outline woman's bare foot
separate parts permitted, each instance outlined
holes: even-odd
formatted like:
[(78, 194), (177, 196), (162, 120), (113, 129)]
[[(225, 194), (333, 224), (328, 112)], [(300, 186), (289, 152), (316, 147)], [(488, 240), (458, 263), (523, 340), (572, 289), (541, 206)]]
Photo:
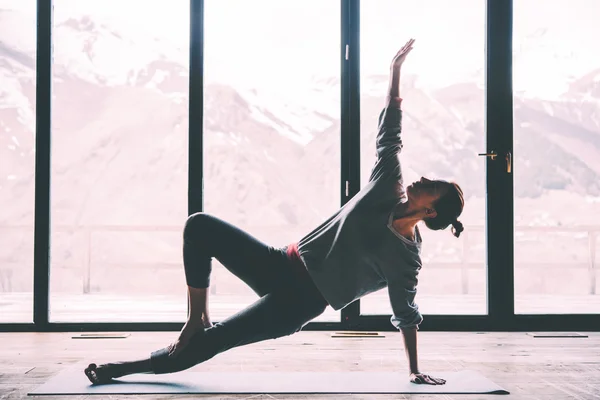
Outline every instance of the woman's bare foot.
[(92, 384), (97, 384), (95, 385), (104, 384), (111, 382), (113, 378), (117, 377), (114, 373), (114, 368), (112, 368), (110, 364), (105, 364), (98, 366), (96, 364), (92, 363), (84, 370), (85, 374), (88, 378)]
[(103, 384), (110, 383), (113, 379), (122, 377), (128, 375), (139, 373), (148, 373), (152, 372), (152, 361), (150, 358), (140, 359), (140, 360), (109, 363), (98, 366), (94, 363), (90, 364), (84, 371), (86, 375), (92, 384)]

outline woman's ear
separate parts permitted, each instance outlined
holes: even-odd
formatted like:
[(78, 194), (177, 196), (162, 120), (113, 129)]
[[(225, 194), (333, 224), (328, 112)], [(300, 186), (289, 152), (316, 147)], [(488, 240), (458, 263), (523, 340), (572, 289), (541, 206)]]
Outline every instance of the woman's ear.
[(437, 212), (433, 209), (429, 208), (426, 208), (425, 213), (427, 218), (435, 218), (437, 216)]

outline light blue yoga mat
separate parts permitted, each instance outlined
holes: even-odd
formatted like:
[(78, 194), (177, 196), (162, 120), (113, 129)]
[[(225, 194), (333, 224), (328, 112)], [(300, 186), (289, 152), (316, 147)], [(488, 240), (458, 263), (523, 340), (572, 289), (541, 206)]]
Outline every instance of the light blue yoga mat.
[(157, 394), (305, 394), (348, 393), (395, 394), (509, 394), (504, 389), (476, 371), (441, 372), (430, 375), (446, 379), (447, 384), (438, 386), (411, 384), (405, 373), (385, 372), (211, 372), (187, 371), (165, 375), (139, 374), (127, 376), (106, 385), (92, 385), (85, 376), (82, 368), (62, 371), (28, 394), (31, 395)]

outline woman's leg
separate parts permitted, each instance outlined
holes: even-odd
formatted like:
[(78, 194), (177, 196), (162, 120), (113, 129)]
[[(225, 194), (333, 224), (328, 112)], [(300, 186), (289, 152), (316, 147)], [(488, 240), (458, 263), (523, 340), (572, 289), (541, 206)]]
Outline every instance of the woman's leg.
[(221, 322), (195, 335), (183, 351), (174, 356), (170, 356), (169, 347), (153, 352), (151, 356), (152, 364), (152, 370), (155, 374), (176, 372), (187, 369), (212, 358), (216, 355), (232, 348), (262, 341), (290, 335), (299, 331), (310, 321), (323, 313), (327, 304), (316, 291), (317, 289), (307, 285), (295, 289), (289, 288), (265, 295), (250, 306)]
[(273, 291), (279, 286), (289, 279), (289, 274), (280, 266), (285, 259), (285, 255), (279, 250), (267, 245), (235, 226), (225, 221), (205, 213), (197, 213), (189, 216), (184, 229), (184, 237), (183, 254), (186, 279), (188, 286), (201, 289), (209, 287), (213, 258), (217, 259), (221, 264), (236, 276), (242, 280), (260, 296), (264, 295)]
[(213, 258), (217, 260), (231, 272), (254, 290), (259, 296), (263, 296), (290, 282), (290, 272), (281, 266), (287, 261), (287, 256), (280, 249), (276, 249), (263, 243), (247, 233), (233, 225), (220, 219), (205, 213), (195, 213), (188, 218), (183, 232), (183, 253), (186, 281), (188, 285), (189, 312), (188, 319), (177, 340), (171, 346), (171, 351), (177, 353), (186, 347), (193, 336), (211, 325), (208, 315), (208, 290)]
[(99, 366), (92, 364), (84, 371), (92, 383), (99, 384), (110, 382), (114, 378), (137, 373), (150, 373), (160, 374), (178, 372), (194, 366), (232, 348), (292, 334), (299, 331), (311, 320), (323, 313), (327, 305), (308, 276), (298, 279), (296, 286), (267, 294), (245, 309), (208, 329), (198, 332), (184, 349), (176, 355), (170, 355), (170, 347), (163, 348), (152, 353), (150, 358), (138, 361), (110, 363)]
[[(169, 356), (173, 346), (152, 353), (155, 374), (164, 371), (175, 372), (192, 366), (230, 348), (267, 339), (291, 334), (299, 330), (309, 321), (322, 313), (327, 305), (310, 279), (307, 272), (299, 280), (287, 256), (280, 250), (266, 245), (231, 224), (206, 214), (198, 213), (189, 217), (184, 230), (184, 262), (187, 284), (192, 288), (205, 288), (209, 286), (212, 258), (216, 258), (230, 271), (251, 287), (261, 298), (257, 302), (219, 324), (206, 330), (191, 328), (190, 341), (178, 354)], [(98, 366), (91, 364), (86, 370), (86, 374), (92, 383), (104, 383), (115, 377), (136, 373), (150, 372), (149, 359), (130, 362), (111, 363)]]

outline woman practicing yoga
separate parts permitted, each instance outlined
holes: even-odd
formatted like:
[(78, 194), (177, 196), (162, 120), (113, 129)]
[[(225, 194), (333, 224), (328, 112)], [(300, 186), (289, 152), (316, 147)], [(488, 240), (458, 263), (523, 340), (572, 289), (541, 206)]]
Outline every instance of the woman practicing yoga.
[[(177, 340), (168, 347), (153, 352), (149, 358), (137, 361), (119, 362), (100, 365), (90, 364), (84, 371), (91, 382), (97, 384), (106, 383), (115, 378), (136, 373), (164, 374), (185, 370), (232, 348), (292, 334), (299, 331), (310, 321), (323, 313), (328, 305), (339, 311), (358, 298), (387, 287), (393, 312), (391, 323), (402, 332), (409, 365), (409, 379), (414, 383), (444, 384), (445, 380), (420, 373), (417, 360), (417, 330), (422, 318), (415, 301), (417, 278), (421, 265), (420, 253), (421, 239), (417, 223), (423, 220), (428, 229), (439, 230), (452, 225), (456, 238), (464, 228), (457, 219), (462, 212), (464, 204), (462, 191), (457, 184), (439, 180), (420, 179), (405, 188), (399, 157), (402, 147), (400, 82), (401, 68), (415, 41), (411, 38), (394, 57), (391, 66), (389, 91), (385, 106), (380, 115), (376, 145), (377, 158), (367, 185), (335, 214), (295, 244), (279, 249), (264, 244), (229, 223), (204, 213), (193, 214), (187, 219), (183, 234), (183, 257), (189, 304), (189, 316)], [(260, 297), (255, 303), (234, 315), (214, 325), (210, 322), (207, 300), (212, 258), (217, 259), (221, 264), (251, 287)]]

